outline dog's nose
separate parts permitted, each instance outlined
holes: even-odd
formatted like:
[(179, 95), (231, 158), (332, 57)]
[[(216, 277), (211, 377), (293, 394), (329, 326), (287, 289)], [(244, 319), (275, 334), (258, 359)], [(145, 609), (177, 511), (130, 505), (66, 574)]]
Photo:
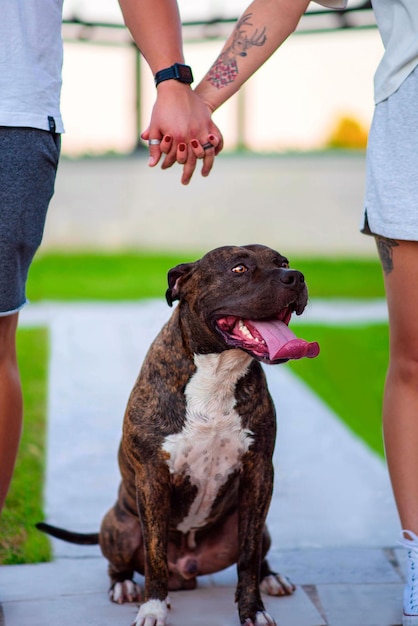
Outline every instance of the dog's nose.
[(303, 274), (298, 270), (286, 269), (282, 269), (280, 277), (281, 282), (289, 286), (297, 286), (304, 283), (305, 279)]

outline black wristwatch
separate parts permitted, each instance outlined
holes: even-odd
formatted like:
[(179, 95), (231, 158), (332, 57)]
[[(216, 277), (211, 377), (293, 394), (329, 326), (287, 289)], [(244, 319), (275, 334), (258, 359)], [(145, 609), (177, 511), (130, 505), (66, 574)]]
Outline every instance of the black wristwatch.
[(167, 80), (174, 79), (186, 84), (190, 84), (194, 81), (192, 72), (191, 67), (183, 64), (176, 63), (170, 67), (161, 70), (156, 73), (154, 77), (156, 87), (160, 83)]

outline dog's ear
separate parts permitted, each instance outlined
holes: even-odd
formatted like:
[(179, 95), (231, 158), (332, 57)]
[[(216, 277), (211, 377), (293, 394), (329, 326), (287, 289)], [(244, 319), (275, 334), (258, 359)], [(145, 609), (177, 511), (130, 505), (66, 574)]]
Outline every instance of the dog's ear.
[(166, 300), (170, 307), (171, 307), (174, 301), (180, 299), (181, 291), (181, 287), (184, 282), (185, 278), (190, 275), (192, 271), (196, 264), (196, 261), (191, 263), (184, 263), (177, 266), (169, 270), (168, 275), (168, 288), (166, 292)]

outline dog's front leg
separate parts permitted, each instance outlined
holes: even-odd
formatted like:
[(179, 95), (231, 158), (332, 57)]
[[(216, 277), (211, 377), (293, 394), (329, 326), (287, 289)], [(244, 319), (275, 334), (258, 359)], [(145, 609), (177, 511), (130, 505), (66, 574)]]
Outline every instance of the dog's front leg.
[(136, 487), (138, 508), (144, 536), (144, 551), (145, 599), (134, 622), (134, 626), (166, 626), (168, 607), (168, 577), (167, 552), (169, 525), (170, 501), (170, 481), (167, 467), (164, 463), (161, 467), (144, 467), (136, 473)]
[(260, 567), (261, 563), (263, 531), (273, 488), (273, 468), (271, 462), (265, 460), (250, 452), (244, 465), (243, 474), (240, 481), (239, 496), (239, 556), (237, 565), (238, 575), (238, 581), (236, 595), (240, 620), (246, 626), (275, 626), (276, 622), (266, 613), (260, 592)]

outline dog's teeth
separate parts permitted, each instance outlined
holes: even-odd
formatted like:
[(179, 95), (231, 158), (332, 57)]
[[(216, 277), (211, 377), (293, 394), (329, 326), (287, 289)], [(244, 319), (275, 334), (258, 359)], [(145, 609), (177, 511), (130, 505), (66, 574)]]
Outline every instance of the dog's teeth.
[(242, 320), (240, 320), (238, 326), (241, 333), (246, 337), (250, 339), (254, 340), (254, 338), (251, 333)]

